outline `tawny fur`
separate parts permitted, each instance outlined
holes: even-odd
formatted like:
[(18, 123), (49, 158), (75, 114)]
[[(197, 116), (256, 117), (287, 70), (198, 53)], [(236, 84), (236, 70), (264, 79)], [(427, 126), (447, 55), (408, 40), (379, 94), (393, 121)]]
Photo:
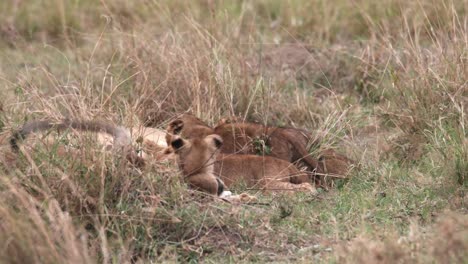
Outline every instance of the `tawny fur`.
[(319, 152), (318, 155), (319, 159), (312, 158), (307, 150), (306, 146), (318, 144), (311, 141), (307, 131), (294, 128), (285, 128), (269, 127), (257, 124), (241, 122), (234, 123), (224, 121), (224, 124), (220, 124), (214, 129), (214, 133), (219, 135), (223, 138), (224, 142), (221, 152), (228, 153), (234, 153), (249, 154), (259, 152), (258, 148), (260, 144), (254, 142), (260, 138), (264, 140), (266, 145), (270, 148), (271, 153), (263, 153), (271, 156), (294, 163), (301, 160), (304, 163), (317, 174), (317, 182), (323, 182), (324, 176), (343, 178), (347, 176), (349, 172), (354, 166), (355, 162), (344, 155), (338, 153), (332, 149), (326, 149)]
[(171, 145), (176, 153), (179, 166), (185, 181), (193, 188), (215, 195), (219, 193), (220, 186), (218, 181), (214, 174), (214, 164), (216, 156), (216, 152), (219, 148), (216, 141), (219, 137), (215, 135), (211, 135), (201, 139), (199, 137), (189, 141), (185, 140), (178, 136), (174, 136)]
[(199, 138), (203, 138), (208, 135), (213, 134), (214, 130), (201, 120), (198, 118), (190, 114), (182, 114), (172, 121), (169, 124), (166, 130), (167, 134), (166, 135), (166, 140), (168, 145), (170, 145), (172, 141), (173, 136), (176, 135), (180, 136), (185, 139)]
[(299, 170), (292, 164), (286, 161), (268, 156), (246, 155), (226, 155), (222, 154), (217, 157), (214, 170), (215, 174), (224, 181), (226, 188), (241, 182), (246, 184), (250, 189), (254, 189), (272, 191), (284, 191), (288, 192), (295, 191), (308, 191), (315, 192), (315, 188), (310, 184), (311, 180), (310, 174)]
[(291, 162), (303, 161), (312, 170), (318, 169), (318, 161), (310, 155), (307, 149), (310, 139), (306, 131), (293, 128), (283, 128), (264, 126), (259, 124), (240, 122), (238, 123), (223, 124), (214, 128), (214, 133), (219, 135), (223, 138), (224, 142), (221, 152), (225, 153), (248, 154), (260, 154), (267, 155)]
[(235, 123), (226, 123), (219, 125), (214, 129), (214, 133), (219, 135), (223, 138), (224, 142), (221, 152), (230, 153), (251, 154), (260, 151), (257, 149), (259, 146), (258, 139), (263, 139), (269, 148), (270, 153), (262, 153), (274, 157), (294, 163), (300, 161), (317, 174), (316, 180), (320, 185), (325, 184), (324, 177), (339, 178), (346, 177), (356, 163), (344, 155), (338, 153), (331, 149), (327, 149), (319, 152), (318, 155), (319, 159), (313, 158), (307, 149), (307, 145), (315, 145), (319, 143), (311, 142), (311, 138), (308, 136), (308, 132), (300, 129), (292, 128), (284, 128), (270, 127), (252, 123), (239, 122)]
[(186, 181), (193, 187), (214, 194), (218, 187), (216, 180), (217, 176), (224, 181), (227, 187), (235, 183), (245, 182), (249, 188), (273, 191), (308, 191), (315, 192), (315, 188), (309, 183), (310, 179), (309, 174), (298, 170), (294, 165), (286, 161), (267, 156), (262, 157), (254, 155), (218, 155), (219, 149), (221, 148), (223, 140), (219, 135), (209, 135), (204, 138), (195, 138), (190, 140), (186, 140), (180, 137), (174, 137), (171, 143), (178, 157), (179, 166)]
[[(213, 129), (199, 119), (189, 114), (185, 114), (170, 123), (167, 130), (168, 134), (166, 138), (169, 144), (173, 135), (179, 135), (185, 139), (198, 138), (202, 138), (211, 134), (216, 134), (221, 136), (224, 143), (220, 151), (224, 153), (247, 154), (262, 154), (271, 156), (291, 162), (303, 161), (313, 170), (318, 169), (318, 161), (310, 156), (306, 148), (310, 140), (306, 131), (293, 128), (286, 128), (270, 127), (252, 123), (242, 122), (229, 122), (228, 119), (224, 119)], [(270, 153), (261, 153), (261, 145), (254, 141), (260, 142), (262, 139), (269, 148)]]
[[(323, 175), (345, 177), (356, 162), (343, 155), (330, 150), (321, 151), (318, 155), (320, 161), (310, 155), (306, 146), (317, 144), (310, 137), (308, 132), (304, 130), (293, 128), (285, 128), (271, 127), (253, 123), (244, 122), (237, 117), (224, 118), (220, 120), (215, 128), (213, 129), (196, 117), (188, 114), (185, 114), (171, 123), (168, 128), (169, 133), (166, 139), (170, 141), (172, 134), (178, 134), (187, 139), (194, 138), (202, 138), (207, 135), (213, 134), (217, 134), (221, 136), (224, 143), (221, 149), (221, 153), (248, 154), (259, 154), (271, 156), (294, 163), (300, 161), (308, 167), (310, 171), (315, 171), (321, 179)], [(262, 150), (262, 142), (268, 148)]]

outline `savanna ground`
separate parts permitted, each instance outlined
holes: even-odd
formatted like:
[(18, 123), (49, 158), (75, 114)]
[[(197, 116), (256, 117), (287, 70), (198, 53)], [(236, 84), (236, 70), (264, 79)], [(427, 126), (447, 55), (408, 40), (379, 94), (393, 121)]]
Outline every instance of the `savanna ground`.
[[(51, 0), (47, 1), (8, 0), (0, 2), (0, 128), (5, 135), (30, 119), (75, 117), (81, 119), (102, 119), (130, 127), (140, 124), (163, 128), (174, 114), (189, 111), (212, 125), (225, 116), (238, 115), (252, 121), (305, 128), (321, 139), (318, 150), (332, 147), (357, 161), (360, 166), (351, 173), (349, 180), (336, 181), (334, 187), (315, 196), (300, 193), (292, 197), (261, 195), (257, 204), (239, 206), (202, 197), (187, 188), (175, 169), (155, 163), (143, 172), (128, 167), (126, 163), (91, 144), (81, 144), (82, 159), (54, 155), (54, 148), (38, 147), (28, 155), (20, 155), (16, 166), (7, 166), (3, 155), (0, 167), (0, 262), (10, 263), (181, 262), (255, 262), (394, 263), (468, 262), (467, 186), (468, 160), (467, 124), (468, 92), (468, 2), (463, 0), (392, 0), (202, 1)], [(58, 138), (58, 144), (67, 144), (66, 139)]]

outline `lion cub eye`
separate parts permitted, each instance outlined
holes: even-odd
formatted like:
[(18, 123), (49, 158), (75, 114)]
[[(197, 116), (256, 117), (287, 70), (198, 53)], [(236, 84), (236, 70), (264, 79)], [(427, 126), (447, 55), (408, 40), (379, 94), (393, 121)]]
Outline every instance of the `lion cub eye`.
[(217, 149), (221, 148), (221, 147), (223, 144), (222, 140), (218, 139), (220, 138), (214, 137), (216, 138), (213, 138), (214, 143)]
[(176, 150), (177, 150), (184, 146), (184, 142), (183, 139), (179, 138), (171, 142), (171, 146)]

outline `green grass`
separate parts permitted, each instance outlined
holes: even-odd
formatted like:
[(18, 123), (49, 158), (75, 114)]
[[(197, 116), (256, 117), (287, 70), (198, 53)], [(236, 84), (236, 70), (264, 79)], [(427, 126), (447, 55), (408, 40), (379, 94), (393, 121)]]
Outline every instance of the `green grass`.
[[(329, 191), (320, 190), (318, 197), (302, 194), (290, 196), (259, 195), (257, 204), (232, 205), (189, 190), (175, 168), (155, 164), (143, 172), (130, 168), (121, 158), (102, 151), (91, 138), (74, 139), (61, 135), (53, 146), (38, 145), (20, 157), (14, 166), (7, 162), (8, 141), (0, 141), (0, 263), (41, 262), (45, 263), (146, 262), (246, 262), (395, 263), (466, 262), (468, 249), (466, 217), (468, 156), (467, 125), (467, 5), (464, 1), (437, 0), (333, 1), (131, 1), (57, 0), (53, 1), (5, 1), (0, 4), (0, 139), (29, 119), (46, 118), (106, 119), (129, 127), (144, 123), (163, 129), (174, 114), (189, 111), (213, 125), (222, 117), (237, 115), (252, 121), (282, 126), (287, 125), (308, 129), (320, 142), (311, 152), (333, 148), (357, 161), (360, 165), (347, 180), (341, 180)], [(78, 156), (56, 154), (64, 145), (74, 146)], [(240, 192), (246, 188), (241, 184), (233, 189)], [(34, 139), (40, 143), (45, 137)]]

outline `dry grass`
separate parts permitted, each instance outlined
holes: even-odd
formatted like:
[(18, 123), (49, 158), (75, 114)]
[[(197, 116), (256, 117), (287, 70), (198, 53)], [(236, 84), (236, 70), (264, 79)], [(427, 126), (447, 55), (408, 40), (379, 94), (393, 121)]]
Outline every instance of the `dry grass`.
[(386, 237), (374, 237), (372, 238), (360, 236), (341, 246), (337, 252), (339, 263), (405, 263), (409, 262), (426, 263), (430, 262), (445, 263), (463, 263), (468, 257), (466, 252), (468, 232), (467, 219), (467, 215), (455, 214), (452, 212), (446, 212), (446, 215), (434, 225), (424, 228), (420, 227), (415, 221), (411, 222), (407, 235), (400, 236), (394, 235), (390, 235)]
[[(141, 124), (163, 128), (174, 114), (189, 111), (211, 124), (226, 116), (237, 115), (253, 121), (275, 125), (290, 125), (309, 129), (320, 142), (312, 152), (333, 147), (361, 164), (350, 180), (336, 182), (336, 188), (312, 198), (301, 194), (293, 197), (260, 196), (259, 205), (233, 206), (187, 190), (174, 169), (157, 163), (143, 172), (128, 167), (120, 158), (101, 151), (85, 137), (78, 148), (61, 135), (56, 146), (37, 145), (33, 151), (20, 155), (17, 165), (11, 168), (2, 140), (0, 163), (0, 258), (5, 262), (130, 262), (134, 261), (229, 262), (273, 261), (362, 262), (467, 262), (466, 219), (468, 155), (467, 127), (468, 89), (468, 25), (466, 1), (443, 0), (323, 1), (122, 1), (36, 1), (17, 0), (0, 2), (0, 125), (2, 137), (27, 120), (48, 117), (56, 118), (107, 119), (130, 127)], [(78, 157), (54, 155), (59, 144), (74, 147)]]

